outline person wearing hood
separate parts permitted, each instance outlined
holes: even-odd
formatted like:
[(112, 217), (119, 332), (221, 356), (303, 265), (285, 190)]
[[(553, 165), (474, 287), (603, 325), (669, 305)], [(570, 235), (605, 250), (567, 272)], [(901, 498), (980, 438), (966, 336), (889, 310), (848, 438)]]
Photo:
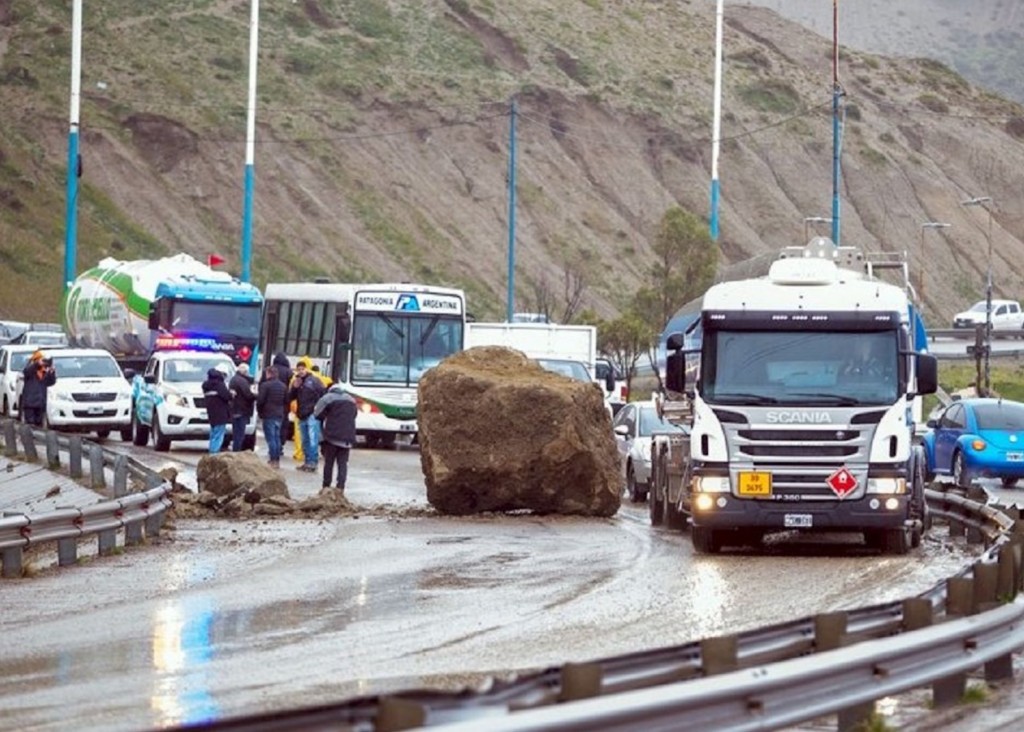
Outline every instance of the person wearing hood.
[(42, 426), (46, 412), (48, 388), (56, 382), (56, 373), (53, 367), (51, 359), (45, 358), (41, 350), (36, 350), (22, 371), (23, 381), (20, 408), (25, 422), (34, 426)]
[(242, 451), (245, 441), (247, 427), (253, 416), (256, 399), (254, 381), (249, 372), (248, 364), (240, 363), (237, 368), (228, 385), (231, 396), (230, 408), (232, 429), (232, 451), (237, 452)]
[(350, 450), (356, 443), (356, 427), (357, 405), (353, 397), (344, 391), (343, 386), (335, 384), (316, 403), (312, 415), (322, 423), (321, 446), (324, 458), (322, 488), (329, 488), (332, 482), (334, 465), (337, 465), (336, 488), (343, 493), (347, 477), (347, 468)]
[(209, 454), (215, 454), (219, 452), (224, 442), (227, 424), (231, 421), (230, 410), (231, 394), (225, 381), (224, 375), (218, 368), (210, 368), (207, 373), (208, 379), (201, 384), (210, 426), (209, 447)]

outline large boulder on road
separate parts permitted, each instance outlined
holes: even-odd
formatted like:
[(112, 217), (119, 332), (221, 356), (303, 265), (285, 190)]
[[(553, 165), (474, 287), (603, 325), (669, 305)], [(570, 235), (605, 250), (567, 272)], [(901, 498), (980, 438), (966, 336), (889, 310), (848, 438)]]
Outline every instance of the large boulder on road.
[(580, 382), (547, 371), (518, 351), (501, 347), (476, 347), (451, 356), (425, 374), (419, 383), (418, 421), (421, 458), (429, 503), (443, 513), (459, 515), (481, 512), (527, 510), (542, 514), (553, 513), (607, 516), (617, 513), (621, 499), (617, 450), (601, 389), (596, 384)]
[(269, 467), (251, 451), (212, 454), (201, 457), (197, 467), (197, 483), (200, 491), (210, 493), (223, 500), (245, 495), (247, 502), (255, 504), (273, 497), (290, 498), (286, 482), (279, 471)]

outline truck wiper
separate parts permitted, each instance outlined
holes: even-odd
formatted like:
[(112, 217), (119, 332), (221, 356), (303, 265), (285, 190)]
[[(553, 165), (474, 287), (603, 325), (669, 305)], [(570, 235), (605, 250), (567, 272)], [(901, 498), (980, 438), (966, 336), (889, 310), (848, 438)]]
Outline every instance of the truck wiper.
[(713, 399), (709, 399), (709, 402), (714, 403), (747, 404), (761, 405), (774, 404), (778, 404), (779, 400), (775, 397), (751, 393), (741, 393), (732, 392), (725, 394), (716, 394)]
[(861, 404), (860, 400), (852, 397), (830, 393), (802, 392), (791, 392), (787, 396), (808, 397), (817, 400), (824, 400), (842, 406), (855, 406)]

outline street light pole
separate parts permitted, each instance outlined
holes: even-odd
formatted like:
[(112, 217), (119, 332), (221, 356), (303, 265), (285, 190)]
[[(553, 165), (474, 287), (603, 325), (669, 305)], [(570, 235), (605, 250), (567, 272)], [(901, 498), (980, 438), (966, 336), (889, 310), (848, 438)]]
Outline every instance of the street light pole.
[(986, 285), (986, 313), (984, 367), (984, 396), (988, 396), (990, 392), (990, 359), (992, 335), (992, 288), (993, 284), (992, 273), (992, 209), (993, 199), (989, 196), (980, 196), (971, 198), (961, 202), (962, 206), (980, 206), (986, 210), (988, 215), (987, 238), (988, 259)]
[(921, 234), (919, 264), (918, 293), (919, 300), (923, 308), (924, 301), (925, 279), (924, 256), (925, 234), (925, 229), (939, 229), (950, 228), (951, 224), (942, 222), (932, 221), (921, 223)]

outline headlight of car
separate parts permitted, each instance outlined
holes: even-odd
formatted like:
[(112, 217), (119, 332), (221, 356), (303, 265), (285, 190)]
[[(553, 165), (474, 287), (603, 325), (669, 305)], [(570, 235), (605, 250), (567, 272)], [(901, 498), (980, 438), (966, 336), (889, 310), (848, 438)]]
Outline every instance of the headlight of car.
[(897, 495), (906, 493), (906, 482), (905, 478), (890, 477), (886, 478), (868, 478), (866, 490), (867, 494)]
[(182, 407), (186, 407), (187, 403), (185, 397), (181, 395), (177, 394), (169, 394), (165, 396), (165, 400), (169, 406)]
[(971, 448), (975, 451), (982, 451), (986, 448), (987, 444), (984, 440), (976, 438), (970, 442)]
[(51, 388), (48, 393), (48, 397), (57, 401), (71, 401), (72, 399), (70, 392), (57, 388)]
[(730, 492), (730, 480), (728, 476), (700, 476), (694, 479), (694, 488), (696, 492), (715, 493), (726, 493)]

